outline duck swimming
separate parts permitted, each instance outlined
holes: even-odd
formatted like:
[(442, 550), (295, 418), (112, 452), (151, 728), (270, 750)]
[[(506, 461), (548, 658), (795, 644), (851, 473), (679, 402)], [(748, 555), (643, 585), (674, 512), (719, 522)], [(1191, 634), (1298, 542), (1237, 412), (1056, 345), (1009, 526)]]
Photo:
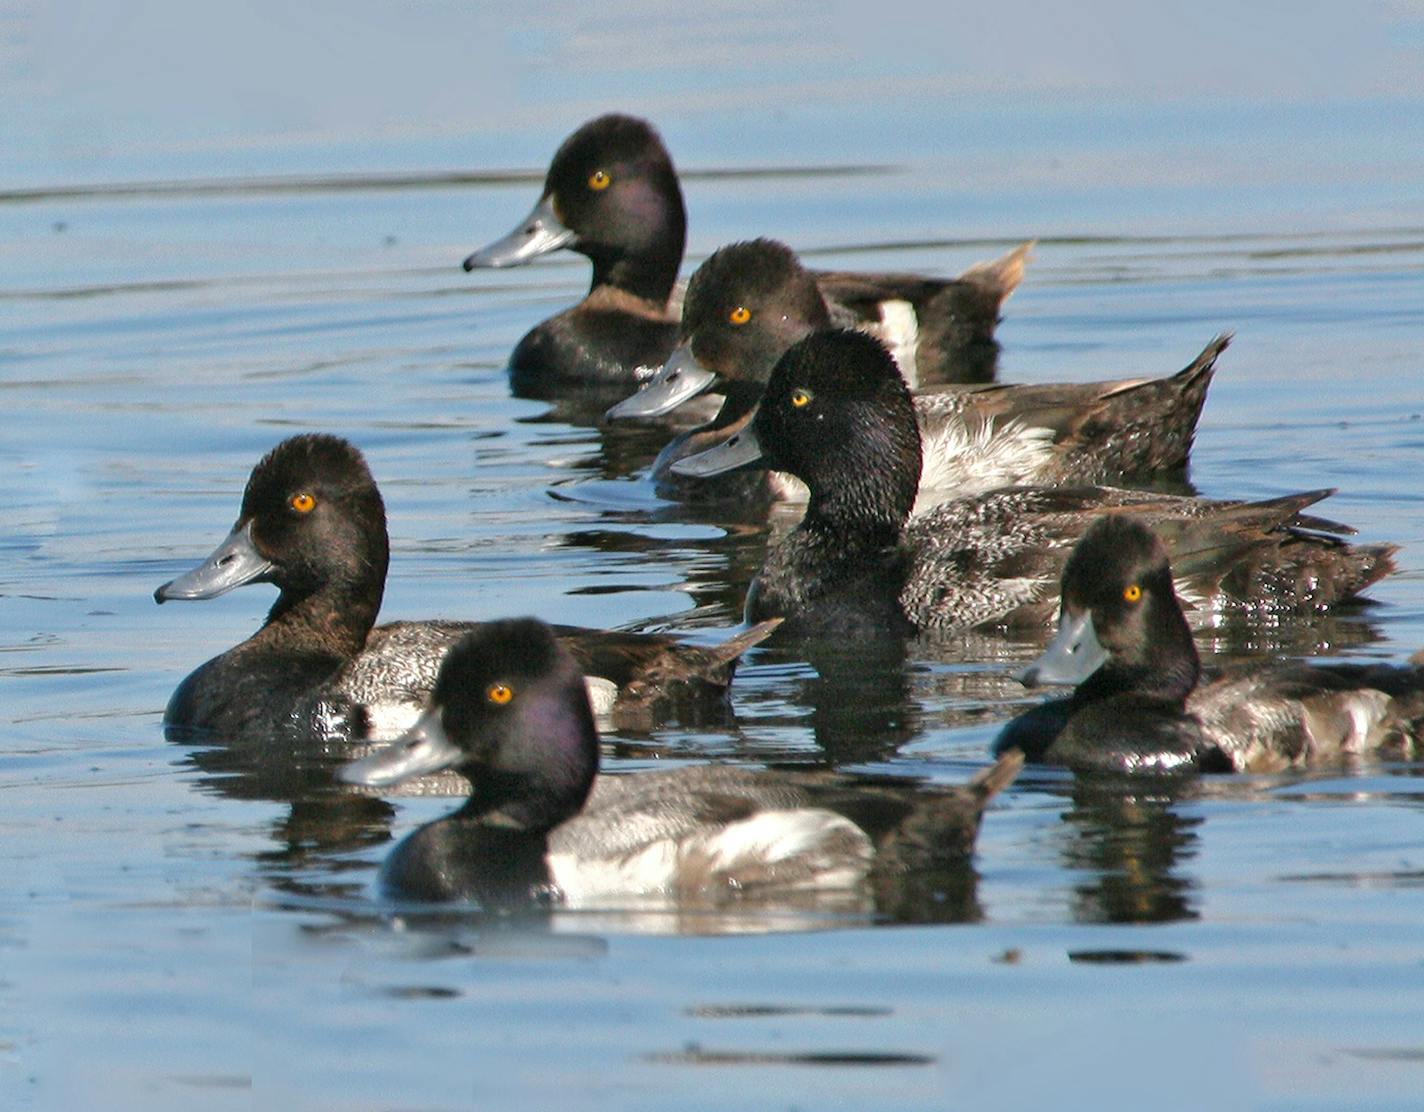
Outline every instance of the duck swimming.
[[(970, 494), (1006, 485), (1092, 483), (1180, 470), (1185, 466), (1215, 364), (1231, 338), (1220, 335), (1182, 371), (1169, 377), (1072, 384), (1014, 385), (942, 385), (915, 392), (914, 406), (924, 448), (920, 488), (946, 496)], [(677, 348), (652, 382), (608, 411), (609, 418), (658, 416), (711, 389), (726, 398), (718, 416), (706, 427), (679, 435), (659, 456), (652, 475), (664, 487), (671, 463), (730, 436), (760, 400), (775, 363), (796, 340), (829, 326), (854, 327), (885, 339), (874, 324), (856, 320), (826, 294), (826, 277), (806, 270), (789, 248), (773, 240), (760, 239), (721, 248), (700, 266), (688, 284)], [(915, 387), (914, 371), (926, 363), (926, 354), (904, 344), (886, 343), (904, 378)], [(940, 338), (930, 350), (954, 352), (954, 347)], [(975, 269), (986, 275), (998, 272), (1000, 263)], [(954, 285), (972, 286), (971, 271)]]
[[(656, 130), (645, 119), (610, 113), (583, 124), (560, 147), (550, 165), (539, 202), (513, 232), (466, 257), (464, 270), (519, 265), (564, 247), (587, 256), (594, 266), (590, 291), (579, 304), (537, 325), (517, 345), (508, 364), (515, 391), (528, 396), (549, 397), (570, 386), (630, 388), (652, 376), (671, 356), (678, 333), (680, 298), (676, 283), (686, 241), (686, 208), (673, 162)], [(846, 323), (856, 321), (881, 333), (920, 368), (918, 381), (992, 381), (998, 349), (993, 334), (1002, 304), (1020, 281), (1030, 245), (1025, 244), (1000, 260), (973, 267), (957, 280), (902, 274), (817, 273), (815, 282)]]
[(775, 362), (791, 343), (813, 330), (834, 325), (867, 332), (886, 343), (910, 386), (991, 381), (999, 348), (993, 336), (1003, 304), (1020, 283), (1033, 243), (1024, 243), (997, 259), (976, 264), (956, 278), (946, 279), (899, 273), (808, 271), (789, 248), (778, 241), (762, 238), (721, 247), (699, 266), (687, 284), (676, 350), (649, 384), (608, 411), (609, 418), (660, 416), (715, 386), (742, 412), (756, 402)]
[(1182, 589), (1197, 607), (1252, 613), (1317, 610), (1351, 597), (1393, 569), (1393, 545), (1349, 546), (1331, 534), (1350, 530), (1300, 512), (1331, 493), (1319, 490), (1256, 503), (1221, 502), (1100, 487), (1012, 487), (946, 502), (912, 517), (921, 467), (920, 439), (911, 396), (884, 346), (856, 330), (827, 330), (801, 339), (779, 360), (753, 422), (725, 444), (674, 464), (674, 470), (693, 477), (753, 466), (789, 471), (807, 484), (811, 497), (802, 523), (771, 552), (748, 594), (747, 614), (755, 619), (783, 616), (805, 631), (964, 629), (972, 626), (1048, 622), (1053, 614), (1058, 578), (1072, 544), (1103, 511), (1140, 516), (1159, 529), (1174, 553)]
[[(244, 492), (240, 513), (231, 533), (199, 567), (156, 589), (155, 601), (213, 598), (248, 583), (273, 583), (281, 592), (262, 627), (251, 637), (199, 667), (180, 684), (167, 706), (164, 723), (174, 728), (200, 728), (234, 736), (296, 728), (380, 738), (395, 737), (418, 716), (449, 646), (479, 625), (471, 622), (398, 622), (376, 627), (390, 557), (384, 503), (361, 453), (347, 441), (330, 435), (302, 434), (282, 441), (255, 466)], [(658, 707), (681, 698), (722, 697), (741, 653), (767, 635), (772, 627), (759, 627), (711, 648), (687, 646), (668, 636), (560, 627), (559, 633), (586, 671), (599, 710), (631, 726), (644, 725)]]
[(466, 257), (464, 270), (522, 264), (563, 247), (585, 255), (594, 266), (590, 291), (579, 304), (540, 323), (524, 336), (510, 356), (509, 371), (516, 392), (542, 398), (570, 385), (632, 385), (654, 373), (672, 351), (678, 328), (678, 309), (671, 302), (686, 239), (686, 212), (676, 171), (660, 136), (646, 120), (610, 113), (583, 124), (559, 147), (547, 172), (543, 192), (531, 213), (509, 234)]
[(449, 767), (466, 775), (471, 797), (458, 811), (419, 828), (396, 847), (381, 868), (382, 887), (391, 895), (418, 900), (476, 900), (484, 904), (579, 904), (657, 895), (679, 899), (745, 898), (760, 892), (813, 892), (852, 889), (885, 874), (965, 862), (971, 855), (981, 815), (990, 799), (1017, 776), (1022, 757), (1009, 753), (963, 788), (912, 793), (894, 782), (820, 772), (794, 773), (715, 765), (599, 777), (599, 738), (578, 664), (545, 624), (531, 619), (490, 622), (455, 645), (443, 664), (428, 707), (418, 724), (389, 748), (342, 768), (338, 777), (350, 784), (380, 787)]
[(1080, 768), (1119, 771), (1272, 771), (1386, 749), (1415, 754), (1424, 720), (1424, 667), (1338, 664), (1268, 664), (1237, 668), (1205, 684), (1189, 626), (1175, 593), (1167, 548), (1143, 522), (1122, 516), (1104, 516), (1083, 535), (1063, 569), (1059, 632), (1043, 655), (1019, 676), (1025, 684), (1076, 684), (1072, 697), (1046, 702), (1009, 723), (995, 744), (998, 751), (1024, 751), (1031, 760)]

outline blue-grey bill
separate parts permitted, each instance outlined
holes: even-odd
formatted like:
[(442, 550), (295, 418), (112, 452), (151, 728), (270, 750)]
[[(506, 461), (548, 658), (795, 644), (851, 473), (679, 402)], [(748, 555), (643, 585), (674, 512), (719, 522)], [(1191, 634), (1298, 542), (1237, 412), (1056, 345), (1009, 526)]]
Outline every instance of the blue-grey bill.
[(520, 265), (568, 245), (576, 238), (574, 232), (563, 225), (556, 214), (552, 193), (542, 198), (514, 231), (472, 253), (462, 263), (466, 272), (476, 268), (495, 268)]
[(663, 366), (642, 389), (610, 408), (605, 417), (615, 419), (659, 416), (667, 413), (710, 388), (716, 381), (717, 375), (701, 366), (688, 344), (681, 344), (672, 353)]
[(388, 786), (419, 776), (449, 768), (460, 760), (463, 752), (447, 739), (437, 709), (431, 708), (426, 711), (417, 722), (398, 739), (368, 756), (342, 766), (337, 772), (337, 778), (346, 783), (374, 787)]
[(217, 597), (245, 584), (264, 581), (272, 568), (272, 563), (257, 550), (251, 536), (251, 520), (238, 527), (196, 568), (158, 588), (154, 595), (155, 601), (161, 603), (171, 600), (204, 600)]
[(699, 453), (685, 457), (673, 463), (670, 469), (675, 473), (683, 476), (700, 478), (713, 476), (757, 463), (762, 457), (761, 447), (751, 426), (747, 425), (739, 432), (720, 444)]
[(1076, 685), (1086, 680), (1109, 660), (1109, 654), (1096, 637), (1091, 610), (1086, 609), (1076, 614), (1066, 611), (1061, 615), (1058, 632), (1040, 657), (1015, 676), (1026, 686), (1032, 687), (1042, 684)]

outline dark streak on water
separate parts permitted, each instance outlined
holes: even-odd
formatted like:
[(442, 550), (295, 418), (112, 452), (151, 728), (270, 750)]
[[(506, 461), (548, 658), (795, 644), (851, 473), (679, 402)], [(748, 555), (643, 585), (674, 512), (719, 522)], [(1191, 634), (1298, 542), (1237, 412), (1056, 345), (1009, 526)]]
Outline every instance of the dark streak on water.
[(784, 1066), (851, 1067), (920, 1066), (934, 1065), (934, 1057), (903, 1054), (847, 1051), (812, 1053), (778, 1053), (723, 1051), (709, 1051), (698, 1048), (676, 1053), (647, 1055), (647, 1061), (673, 1065), (714, 1066)]
[[(541, 188), (546, 170), (542, 169), (395, 173), (332, 174), (214, 180), (193, 180), (111, 183), (0, 190), (0, 204), (20, 204), (64, 200), (90, 201), (133, 198), (146, 200), (181, 199), (210, 196), (349, 193), (523, 185)], [(881, 165), (830, 164), (814, 166), (780, 166), (709, 169), (688, 168), (678, 171), (684, 182), (754, 181), (763, 179), (790, 180), (801, 178), (847, 178), (893, 174), (897, 168)]]

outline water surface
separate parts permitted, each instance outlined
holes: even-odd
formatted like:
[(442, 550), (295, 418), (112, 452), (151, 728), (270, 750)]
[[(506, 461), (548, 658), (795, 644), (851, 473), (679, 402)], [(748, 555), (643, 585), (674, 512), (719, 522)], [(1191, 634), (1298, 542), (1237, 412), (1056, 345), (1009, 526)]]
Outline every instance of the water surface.
[[(1280, 650), (1398, 662), (1423, 645), (1424, 225), (1419, 91), (1398, 75), (1418, 22), (1374, 11), (1339, 42), (1343, 57), (1378, 57), (1373, 78), (1349, 69), (1329, 96), (1299, 76), (1274, 97), (1238, 74), (1214, 97), (1188, 97), (1188, 69), (1119, 77), (1131, 98), (1050, 63), (1036, 39), (1021, 86), (994, 97), (988, 63), (956, 67), (872, 35), (840, 80), (827, 76), (819, 31), (768, 73), (765, 43), (736, 11), (730, 43), (749, 53), (726, 73), (713, 56), (629, 80), (625, 100), (598, 85), (599, 37), (552, 8), (521, 28), (492, 23), (474, 57), (519, 74), (480, 111), (417, 80), (389, 104), (430, 108), (428, 130), (361, 127), (316, 96), (309, 127), (213, 108), (218, 89), (250, 89), (219, 59), (212, 89), (196, 80), (191, 114), (158, 97), (158, 75), (118, 84), (110, 111), (93, 88), (57, 81), (49, 20), (20, 8), (24, 154), (0, 178), (0, 389), (8, 416), (0, 450), (0, 679), (7, 730), (0, 768), (0, 1084), (7, 1107), (616, 1108), (1159, 1106), (1341, 1109), (1415, 1107), (1424, 1081), (1421, 788), (1416, 765), (1381, 763), (1280, 778), (1228, 777), (1188, 790), (1095, 790), (1055, 774), (1027, 774), (986, 817), (970, 897), (929, 924), (761, 907), (692, 914), (564, 913), (534, 924), (391, 910), (369, 888), (390, 840), (449, 807), (437, 798), (354, 805), (331, 792), (321, 762), (294, 769), (273, 755), (165, 742), (159, 722), (169, 691), (191, 668), (251, 632), (272, 599), (265, 587), (160, 611), (150, 594), (226, 534), (251, 465), (284, 435), (313, 428), (348, 436), (364, 449), (389, 505), (393, 552), (385, 618), (513, 615), (722, 637), (765, 544), (765, 524), (659, 502), (641, 474), (660, 443), (656, 429), (599, 429), (509, 394), (502, 361), (528, 326), (582, 293), (587, 266), (573, 257), (518, 271), (463, 275), (458, 260), (527, 212), (546, 155), (584, 117), (614, 104), (656, 117), (687, 176), (692, 264), (724, 241), (772, 232), (824, 267), (917, 269), (945, 275), (1036, 236), (1037, 255), (1000, 328), (1004, 380), (1078, 380), (1176, 371), (1218, 331), (1234, 330), (1202, 421), (1190, 479), (1205, 495), (1256, 497), (1337, 485), (1325, 509), (1370, 540), (1402, 543), (1401, 572), (1371, 592), (1376, 605), (1339, 618), (1202, 642), (1237, 655)], [(608, 739), (607, 765), (621, 772), (680, 760), (791, 760), (959, 783), (984, 764), (997, 726), (1030, 698), (1007, 677), (1034, 639), (944, 638), (879, 663), (859, 649), (815, 666), (790, 651), (756, 652), (739, 674), (728, 720)], [(402, 40), (453, 66), (466, 16), (419, 17)], [(355, 21), (370, 54), (392, 29), (368, 12)], [(301, 79), (279, 64), (279, 88), (319, 88), (327, 61)], [(145, 8), (114, 49), (134, 61), (133, 27), (158, 35)], [(541, 83), (508, 59), (560, 58)], [(690, 25), (670, 17), (655, 41), (681, 41)], [(294, 15), (290, 51), (317, 36)], [(1288, 43), (1264, 66), (1293, 72)], [(145, 124), (125, 109), (164, 104)], [(1301, 35), (1335, 30), (1308, 15)]]

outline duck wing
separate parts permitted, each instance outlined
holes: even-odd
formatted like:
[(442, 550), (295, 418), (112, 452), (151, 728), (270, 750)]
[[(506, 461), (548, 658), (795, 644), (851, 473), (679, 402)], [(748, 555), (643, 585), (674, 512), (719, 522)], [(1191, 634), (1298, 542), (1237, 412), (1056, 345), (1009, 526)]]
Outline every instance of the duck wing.
[[(781, 623), (772, 619), (709, 647), (689, 645), (670, 635), (556, 626), (555, 633), (583, 669), (595, 713), (623, 729), (646, 729), (663, 713), (696, 713), (698, 700), (722, 700), (741, 654), (764, 639)], [(350, 733), (372, 740), (392, 740), (411, 726), (425, 707), (448, 649), (482, 623), (438, 620), (393, 622), (373, 628), (362, 651), (317, 692), (316, 700), (330, 709), (325, 717), (336, 722), (338, 707)]]
[(579, 630), (556, 627), (556, 633), (587, 675), (605, 678), (618, 686), (617, 698), (612, 708), (613, 721), (622, 729), (649, 729), (655, 719), (673, 707), (693, 714), (698, 703), (722, 702), (741, 656), (749, 649), (765, 640), (782, 622), (779, 617), (758, 623), (712, 647), (691, 645), (668, 635)]
[(854, 886), (871, 874), (899, 875), (919, 866), (951, 860), (962, 866), (971, 854), (981, 815), (991, 799), (1018, 775), (1023, 757), (1014, 750), (962, 787), (942, 790), (825, 772), (794, 772), (713, 765), (599, 778), (583, 811), (550, 833), (550, 866), (560, 887), (574, 900), (622, 890), (734, 895), (743, 896), (761, 890), (841, 889)]
[(939, 387), (916, 395), (915, 404), (925, 446), (924, 487), (949, 487), (961, 493), (989, 489), (996, 485), (1094, 483), (1185, 468), (1198, 421), (1219, 355), (1230, 344), (1230, 335), (1216, 336), (1184, 370), (1167, 377), (1070, 384), (1034, 384)]
[(899, 600), (906, 615), (920, 629), (967, 628), (978, 625), (1022, 625), (1051, 620), (1057, 606), (1057, 582), (1072, 546), (1093, 521), (1103, 514), (1132, 514), (1154, 528), (1169, 550), (1179, 597), (1189, 613), (1225, 610), (1251, 615), (1287, 612), (1314, 613), (1351, 599), (1393, 570), (1396, 545), (1351, 545), (1336, 535), (1346, 527), (1301, 512), (1333, 492), (1327, 488), (1253, 502), (1211, 500), (1106, 487), (1014, 487), (945, 502), (911, 519), (903, 537), (910, 568)]
[(1197, 689), (1188, 700), (1188, 708), (1202, 724), (1203, 731), (1240, 771), (1271, 771), (1323, 761), (1338, 760), (1381, 749), (1396, 749), (1408, 756), (1415, 750), (1424, 711), (1424, 668), (1374, 665), (1317, 665), (1289, 664), (1263, 670), (1238, 671)]

